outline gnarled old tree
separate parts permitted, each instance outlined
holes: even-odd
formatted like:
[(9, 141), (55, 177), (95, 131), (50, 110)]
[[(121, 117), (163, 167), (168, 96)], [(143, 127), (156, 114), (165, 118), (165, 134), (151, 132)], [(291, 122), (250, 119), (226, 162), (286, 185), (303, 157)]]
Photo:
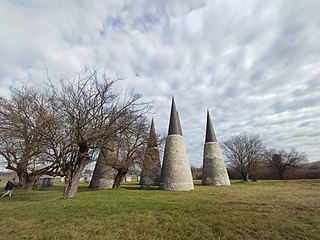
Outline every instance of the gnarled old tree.
[(52, 124), (55, 120), (54, 114), (51, 110), (50, 105), (50, 100), (46, 95), (39, 93), (32, 89), (24, 86), (21, 90), (16, 89), (12, 91), (10, 100), (0, 96), (0, 154), (5, 159), (7, 164), (6, 168), (15, 171), (19, 178), (19, 184), (22, 189), (30, 189), (36, 180), (43, 174), (55, 174), (58, 169), (56, 162), (46, 156), (47, 147), (44, 144), (44, 138), (48, 130), (47, 126)]
[(294, 147), (290, 147), (289, 151), (287, 151), (283, 149), (269, 149), (264, 152), (263, 159), (267, 167), (268, 167), (276, 171), (280, 180), (283, 180), (285, 172), (290, 169), (293, 169), (306, 162), (308, 160), (307, 159), (304, 153), (298, 153)]
[[(85, 166), (96, 157), (103, 142), (107, 142), (110, 137), (114, 135), (114, 131), (119, 131), (123, 128), (126, 128), (126, 124), (119, 125), (115, 128), (111, 128), (113, 121), (122, 118), (131, 112), (137, 112), (142, 113), (150, 108), (150, 104), (141, 102), (141, 95), (132, 93), (115, 92), (116, 83), (121, 79), (108, 79), (104, 74), (100, 74), (96, 69), (94, 71), (86, 75), (81, 74), (74, 80), (62, 78), (58, 87), (52, 83), (50, 84), (53, 101), (52, 107), (59, 117), (59, 124), (55, 126), (57, 130), (52, 130), (46, 141), (50, 149), (51, 156), (57, 160), (60, 169), (65, 178), (65, 184), (64, 195), (68, 197), (73, 197), (77, 191), (81, 174)], [(110, 117), (112, 114), (112, 122)]]
[(241, 135), (231, 137), (231, 138), (223, 143), (222, 148), (225, 155), (230, 166), (240, 173), (244, 181), (248, 181), (250, 176), (258, 165), (261, 160), (261, 157), (265, 148), (263, 142), (258, 135), (249, 135), (246, 133), (239, 134)]

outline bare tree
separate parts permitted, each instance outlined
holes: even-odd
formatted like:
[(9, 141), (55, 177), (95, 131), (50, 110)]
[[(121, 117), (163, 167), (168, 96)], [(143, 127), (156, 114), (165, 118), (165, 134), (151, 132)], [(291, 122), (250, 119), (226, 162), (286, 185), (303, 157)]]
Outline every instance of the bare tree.
[(192, 176), (194, 180), (202, 180), (202, 175), (203, 169), (202, 165), (201, 167), (197, 167), (192, 165), (191, 168)]
[[(131, 125), (135, 118), (124, 118), (135, 115), (137, 119), (150, 110), (150, 103), (141, 101), (142, 96), (133, 92), (121, 91), (115, 91), (115, 85), (120, 78), (108, 79), (104, 73), (100, 74), (96, 69), (87, 75), (81, 74), (73, 80), (61, 77), (58, 84), (54, 83), (48, 78), (49, 84), (45, 94), (40, 94), (27, 88), (13, 91), (11, 100), (0, 97), (0, 154), (5, 158), (8, 165), (7, 168), (16, 171), (22, 185), (29, 189), (35, 180), (45, 173), (65, 175), (65, 185), (64, 196), (73, 197), (77, 191), (81, 172), (88, 163), (97, 157), (101, 147), (112, 136), (117, 132), (121, 133)], [(111, 129), (111, 125), (120, 118), (125, 119), (122, 123)]]
[[(117, 188), (121, 187), (121, 183), (123, 179), (131, 167), (134, 167), (135, 164), (138, 164), (142, 161), (147, 143), (149, 133), (148, 130), (148, 124), (146, 119), (143, 115), (137, 118), (134, 114), (130, 117), (133, 119), (132, 124), (123, 131), (118, 134), (116, 138), (117, 139), (118, 153), (118, 158), (114, 161), (109, 163), (111, 167), (117, 170), (117, 173), (114, 181), (113, 188)], [(119, 123), (121, 126), (123, 121), (127, 121), (128, 117), (120, 119)]]
[(47, 158), (46, 151), (46, 147), (43, 143), (44, 137), (47, 131), (47, 122), (52, 122), (54, 119), (47, 96), (27, 87), (23, 87), (21, 90), (15, 89), (12, 93), (10, 100), (0, 97), (0, 153), (5, 159), (7, 164), (6, 168), (15, 171), (19, 178), (19, 184), (22, 189), (30, 189), (35, 181), (43, 174), (54, 174), (57, 170), (57, 166), (55, 162)]
[(287, 151), (283, 149), (269, 149), (264, 152), (264, 160), (266, 165), (270, 168), (276, 171), (278, 175), (278, 178), (282, 180), (284, 179), (284, 174), (287, 170), (296, 168), (307, 161), (307, 159), (304, 153), (298, 153), (294, 147), (290, 147), (289, 151)]
[(227, 158), (229, 165), (240, 173), (244, 181), (248, 181), (250, 176), (261, 159), (261, 156), (264, 150), (264, 146), (263, 142), (258, 135), (249, 135), (246, 133), (239, 134), (241, 135), (231, 137), (231, 138), (223, 143), (222, 148), (224, 153)]
[(108, 79), (105, 74), (100, 74), (96, 69), (91, 73), (86, 75), (80, 74), (76, 79), (72, 80), (61, 78), (58, 87), (51, 83), (50, 86), (52, 94), (54, 111), (58, 114), (59, 124), (56, 125), (57, 129), (52, 131), (51, 135), (48, 135), (47, 142), (51, 149), (50, 153), (53, 158), (56, 158), (62, 173), (65, 177), (65, 184), (64, 195), (68, 197), (73, 197), (77, 191), (81, 174), (85, 166), (96, 158), (103, 143), (107, 142), (111, 135), (114, 135), (114, 131), (121, 131), (121, 129), (126, 129), (127, 123), (121, 125), (117, 125), (117, 128), (110, 130), (113, 122), (131, 112), (142, 114), (150, 109), (150, 104), (141, 101), (141, 95), (132, 93), (124, 94), (115, 91), (115, 85), (120, 79)]
[(100, 144), (99, 149), (100, 151), (94, 171), (92, 179), (89, 186), (91, 188), (109, 188), (110, 178), (114, 177), (113, 189), (121, 186), (121, 182), (127, 173), (135, 164), (141, 160), (141, 151), (145, 148), (146, 140), (146, 121), (145, 114), (151, 109), (148, 107), (150, 103), (144, 103), (141, 105), (134, 105), (128, 110), (122, 112), (122, 115), (117, 117), (117, 119), (112, 115), (110, 118), (111, 123), (109, 129), (113, 129), (111, 136)]

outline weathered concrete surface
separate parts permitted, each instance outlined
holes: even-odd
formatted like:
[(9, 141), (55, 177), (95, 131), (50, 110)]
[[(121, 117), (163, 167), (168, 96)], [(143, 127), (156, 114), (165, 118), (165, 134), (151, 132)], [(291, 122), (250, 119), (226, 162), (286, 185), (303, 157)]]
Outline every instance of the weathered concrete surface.
[(114, 162), (117, 157), (118, 148), (116, 143), (112, 141), (111, 141), (107, 144), (106, 148), (101, 150), (99, 154), (92, 178), (89, 187), (90, 188), (108, 189), (112, 188), (115, 178), (117, 171), (109, 165), (111, 163), (109, 162)]
[(157, 144), (157, 139), (155, 129), (154, 122), (152, 119), (151, 126), (149, 136), (144, 158), (143, 160), (141, 176), (140, 181), (141, 189), (145, 190), (148, 189), (153, 185), (159, 186), (161, 170), (160, 156)]
[(109, 166), (103, 166), (99, 169), (101, 170), (100, 174), (100, 178), (97, 183), (96, 188), (105, 189), (111, 189), (113, 185), (114, 181), (117, 171), (111, 167)]
[(165, 147), (163, 163), (161, 174), (160, 183), (160, 189), (166, 190), (177, 191), (186, 191), (193, 190), (194, 188), (192, 176), (189, 162), (183, 138), (181, 135), (173, 134), (175, 135), (169, 135), (166, 140)]
[(89, 188), (109, 189), (111, 189), (113, 185), (115, 177), (117, 173), (117, 171), (110, 166), (106, 165), (105, 161), (101, 160), (99, 161), (97, 161), (97, 165), (94, 170), (93, 177), (90, 183)]
[(205, 185), (219, 186), (230, 185), (230, 181), (229, 178), (224, 162), (222, 155), (221, 149), (218, 143), (216, 142), (207, 142), (204, 146), (203, 167), (202, 184)]
[[(141, 174), (140, 182), (141, 188), (142, 189), (144, 190), (151, 189), (151, 186), (159, 186), (161, 169), (160, 161), (159, 160), (159, 164), (151, 164), (148, 166), (144, 166), (142, 171)], [(145, 157), (148, 158), (151, 162), (156, 161), (157, 161), (157, 159), (153, 158), (151, 154), (149, 156), (149, 154)]]

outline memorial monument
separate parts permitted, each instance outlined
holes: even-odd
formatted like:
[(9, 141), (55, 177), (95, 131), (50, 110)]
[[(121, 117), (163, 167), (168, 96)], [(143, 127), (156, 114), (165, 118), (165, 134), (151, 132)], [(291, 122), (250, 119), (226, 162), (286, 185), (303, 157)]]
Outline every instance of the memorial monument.
[(224, 162), (221, 149), (219, 145), (215, 134), (210, 116), (209, 111), (207, 111), (207, 117), (206, 134), (204, 147), (203, 160), (203, 165), (202, 184), (204, 185), (219, 186), (230, 185), (230, 181)]
[(161, 168), (160, 157), (157, 142), (156, 132), (155, 129), (154, 121), (152, 118), (151, 124), (147, 146), (144, 157), (143, 161), (140, 181), (141, 189), (145, 190), (150, 188), (153, 185), (159, 186), (160, 176), (161, 172)]
[(165, 146), (164, 155), (161, 173), (160, 184), (160, 189), (174, 191), (188, 191), (194, 189), (194, 185), (189, 162), (185, 146), (179, 117), (178, 113), (176, 109), (174, 98), (172, 98), (171, 114), (170, 115), (168, 135), (166, 139)]

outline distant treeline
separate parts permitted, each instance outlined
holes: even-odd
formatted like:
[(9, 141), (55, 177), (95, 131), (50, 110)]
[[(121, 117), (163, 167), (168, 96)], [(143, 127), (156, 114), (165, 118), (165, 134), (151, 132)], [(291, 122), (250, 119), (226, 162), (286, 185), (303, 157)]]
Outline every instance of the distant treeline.
[[(284, 179), (290, 180), (291, 179), (320, 179), (320, 161), (313, 162), (305, 163), (293, 169), (289, 169), (285, 174)], [(275, 180), (279, 179), (277, 172), (273, 169), (269, 168), (265, 166), (258, 166), (251, 175), (251, 179), (271, 180)], [(230, 179), (243, 179), (240, 173), (234, 169), (229, 166), (227, 169)], [(191, 167), (193, 176), (193, 178), (197, 180), (201, 180), (202, 172), (202, 167)]]

